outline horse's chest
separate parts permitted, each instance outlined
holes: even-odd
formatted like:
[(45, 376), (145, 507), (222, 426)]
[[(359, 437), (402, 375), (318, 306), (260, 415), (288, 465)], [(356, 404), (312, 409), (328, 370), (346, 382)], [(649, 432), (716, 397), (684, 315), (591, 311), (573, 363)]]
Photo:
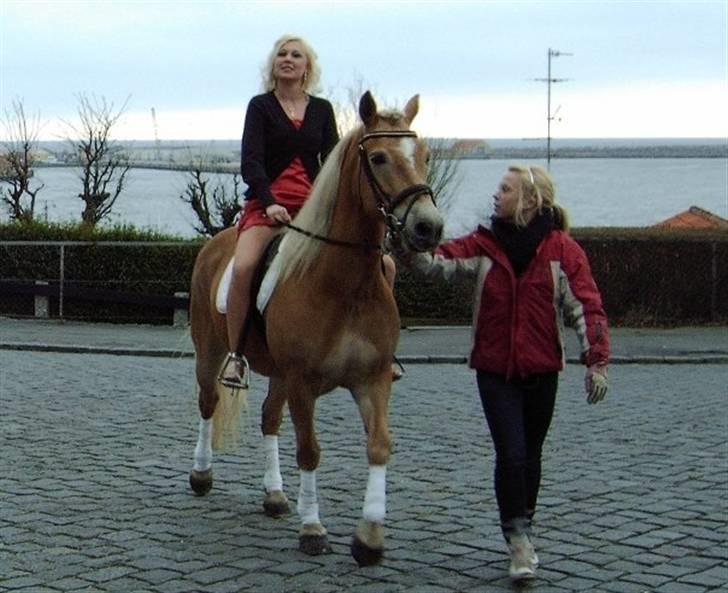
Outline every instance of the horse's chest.
[(370, 337), (360, 333), (345, 330), (333, 339), (326, 351), (326, 355), (322, 358), (321, 363), (324, 374), (331, 375), (336, 375), (340, 373), (349, 373), (355, 370), (366, 370), (378, 366), (382, 357), (382, 346)]

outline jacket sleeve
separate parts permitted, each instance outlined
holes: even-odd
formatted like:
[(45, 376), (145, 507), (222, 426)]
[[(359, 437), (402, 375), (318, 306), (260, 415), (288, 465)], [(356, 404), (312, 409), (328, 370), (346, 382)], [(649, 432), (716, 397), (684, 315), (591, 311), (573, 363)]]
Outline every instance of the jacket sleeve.
[(562, 303), (565, 321), (576, 329), (581, 349), (581, 362), (587, 366), (598, 364), (608, 364), (610, 353), (607, 319), (600, 293), (593, 278), (587, 256), (581, 247), (572, 239), (567, 237), (563, 252), (562, 266), (565, 273), (565, 281), (562, 287)]
[(428, 278), (450, 280), (460, 277), (475, 275), (479, 268), (483, 254), (476, 241), (474, 232), (463, 237), (445, 242), (438, 246), (433, 253), (420, 253), (402, 257), (403, 261)]
[(241, 157), (241, 176), (250, 189), (252, 195), (259, 199), (265, 207), (276, 203), (270, 188), (271, 182), (267, 174), (265, 166), (265, 114), (262, 102), (255, 98), (250, 101), (246, 113), (242, 142)]
[(322, 138), (322, 142), (321, 155), (320, 159), (322, 164), (326, 160), (327, 156), (339, 141), (339, 136), (333, 108), (330, 102), (325, 101), (325, 111)]

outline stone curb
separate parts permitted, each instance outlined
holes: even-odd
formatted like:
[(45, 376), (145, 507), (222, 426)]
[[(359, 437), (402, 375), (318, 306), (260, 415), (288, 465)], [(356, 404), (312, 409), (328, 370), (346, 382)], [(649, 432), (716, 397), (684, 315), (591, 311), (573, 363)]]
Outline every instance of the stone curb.
[[(14, 343), (0, 343), (0, 350), (66, 353), (91, 354), (164, 358), (194, 358), (194, 352), (185, 350), (107, 347), (93, 346), (41, 344), (33, 343)], [(611, 356), (610, 365), (621, 364), (658, 364), (662, 365), (691, 364), (728, 364), (728, 354), (708, 354), (693, 353), (682, 355), (655, 355)], [(467, 364), (467, 355), (434, 355), (397, 355), (397, 360), (404, 364)], [(567, 357), (566, 364), (581, 364), (577, 357)]]

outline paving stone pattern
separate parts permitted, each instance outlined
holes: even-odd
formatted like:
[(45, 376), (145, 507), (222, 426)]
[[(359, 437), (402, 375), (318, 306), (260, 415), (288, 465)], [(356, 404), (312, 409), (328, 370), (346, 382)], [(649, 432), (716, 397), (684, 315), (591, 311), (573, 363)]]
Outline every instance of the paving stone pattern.
[[(265, 383), (256, 377), (244, 422), (247, 431), (237, 452), (214, 459), (215, 485), (208, 497), (194, 497), (187, 484), (198, 423), (193, 381), (193, 360), (87, 354), (0, 351), (0, 404), (3, 422), (0, 436), (0, 592), (268, 592), (439, 593), (514, 590), (507, 577), (507, 559), (499, 531), (492, 484), (493, 452), (476, 393), (473, 373), (463, 365), (409, 365), (407, 377), (395, 386), (390, 412), (395, 446), (389, 469), (385, 559), (380, 567), (358, 568), (348, 552), (349, 541), (360, 515), (367, 475), (362, 426), (352, 399), (339, 390), (320, 400), (316, 415), (323, 454), (318, 479), (322, 520), (328, 529), (334, 553), (312, 558), (297, 551), (297, 515), (274, 520), (262, 514), (262, 452), (258, 416)], [(625, 365), (611, 368), (611, 392), (603, 405), (587, 406), (582, 393), (582, 368), (570, 364), (562, 375), (556, 414), (545, 449), (544, 477), (535, 537), (541, 561), (537, 580), (526, 588), (543, 593), (582, 591), (613, 593), (693, 593), (728, 590), (726, 365)], [(298, 485), (292, 426), (286, 418), (280, 441), (284, 481), (293, 509)]]

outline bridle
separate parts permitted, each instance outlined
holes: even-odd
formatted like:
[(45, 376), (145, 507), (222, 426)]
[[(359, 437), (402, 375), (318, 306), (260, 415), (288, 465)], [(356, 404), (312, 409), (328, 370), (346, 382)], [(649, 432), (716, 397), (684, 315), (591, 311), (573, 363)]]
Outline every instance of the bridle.
[[(435, 206), (436, 204), (433, 191), (428, 184), (414, 184), (405, 188), (393, 197), (385, 192), (376, 178), (365, 145), (366, 141), (378, 138), (417, 138), (417, 134), (409, 130), (391, 130), (389, 131), (375, 131), (365, 134), (360, 140), (358, 144), (361, 165), (370, 186), (377, 200), (377, 208), (383, 216), (389, 233), (395, 238), (402, 237), (406, 238), (406, 224), (408, 216), (418, 197), (424, 194), (429, 196)], [(401, 219), (397, 218), (394, 214), (394, 210), (408, 198), (410, 201)]]
[[(409, 214), (418, 198), (422, 195), (428, 195), (435, 206), (436, 204), (433, 192), (430, 186), (426, 184), (414, 184), (405, 188), (393, 197), (387, 193), (378, 181), (372, 168), (368, 152), (364, 146), (367, 141), (378, 138), (417, 138), (417, 133), (407, 130), (391, 130), (387, 131), (375, 131), (364, 134), (358, 143), (360, 162), (369, 186), (377, 201), (377, 208), (384, 218), (388, 234), (393, 238), (407, 240), (406, 224)], [(382, 246), (364, 242), (353, 242), (334, 239), (311, 232), (286, 222), (285, 226), (295, 231), (328, 244), (354, 248), (362, 248), (366, 251), (383, 251)], [(410, 201), (401, 219), (394, 216), (394, 210), (408, 198)]]

